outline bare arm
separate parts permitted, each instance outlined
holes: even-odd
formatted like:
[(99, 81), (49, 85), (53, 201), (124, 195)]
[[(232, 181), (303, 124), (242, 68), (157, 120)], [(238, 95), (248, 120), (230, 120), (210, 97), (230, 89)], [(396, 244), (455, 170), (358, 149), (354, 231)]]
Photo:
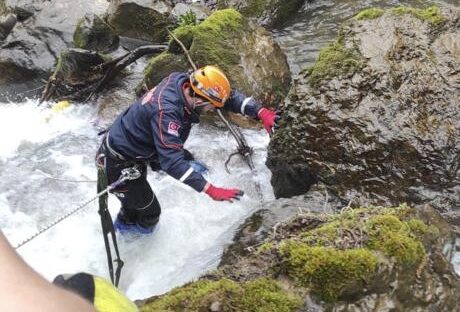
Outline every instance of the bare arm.
[(94, 308), (82, 298), (68, 291), (59, 288), (53, 285), (28, 266), (10, 245), (3, 233), (0, 230), (0, 292), (1, 296), (0, 303), (0, 311), (12, 311), (35, 312), (43, 311), (52, 312), (60, 312), (64, 311), (71, 312), (95, 312)]

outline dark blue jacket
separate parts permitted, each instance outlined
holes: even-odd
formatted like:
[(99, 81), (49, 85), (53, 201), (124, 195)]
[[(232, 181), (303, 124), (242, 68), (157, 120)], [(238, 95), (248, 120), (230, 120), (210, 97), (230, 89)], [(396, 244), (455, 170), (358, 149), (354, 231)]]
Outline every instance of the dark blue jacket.
[[(173, 177), (201, 192), (207, 182), (201, 174), (193, 170), (189, 162), (184, 159), (183, 145), (187, 139), (193, 123), (200, 122), (194, 114), (190, 114), (184, 109), (186, 101), (183, 95), (183, 84), (189, 82), (188, 74), (182, 73), (173, 73), (164, 79), (154, 88), (128, 108), (125, 112), (118, 117), (109, 129), (108, 142), (111, 149), (120, 154), (126, 159), (130, 160), (149, 161), (159, 160), (161, 169)], [(261, 106), (258, 102), (236, 90), (232, 90), (230, 97), (226, 102), (224, 108), (229, 110), (256, 118), (257, 113)]]

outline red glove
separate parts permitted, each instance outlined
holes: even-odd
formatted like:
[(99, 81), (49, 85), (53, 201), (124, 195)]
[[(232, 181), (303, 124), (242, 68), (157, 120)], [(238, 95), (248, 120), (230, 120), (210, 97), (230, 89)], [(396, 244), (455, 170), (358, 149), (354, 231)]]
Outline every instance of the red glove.
[(276, 113), (273, 111), (266, 108), (261, 108), (258, 112), (258, 117), (262, 122), (265, 129), (270, 136), (273, 132), (273, 128), (275, 124)]
[(213, 199), (217, 201), (228, 201), (233, 202), (234, 199), (239, 200), (242, 195), (243, 197), (244, 193), (244, 192), (238, 189), (229, 189), (216, 187), (209, 183), (205, 186), (204, 192), (208, 195)]

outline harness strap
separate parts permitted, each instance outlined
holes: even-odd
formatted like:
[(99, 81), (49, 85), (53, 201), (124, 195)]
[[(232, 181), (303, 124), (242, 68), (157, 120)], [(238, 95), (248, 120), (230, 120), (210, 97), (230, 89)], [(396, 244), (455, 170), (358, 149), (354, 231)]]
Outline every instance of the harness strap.
[[(112, 219), (110, 213), (108, 209), (108, 193), (106, 193), (99, 197), (99, 211), (105, 247), (107, 256), (109, 272), (112, 284), (113, 284), (117, 287), (119, 282), (122, 266), (123, 268), (124, 263), (121, 259), (117, 243), (115, 231)], [(106, 174), (104, 168), (98, 167), (98, 177), (97, 188), (98, 192), (107, 188), (108, 183)], [(112, 253), (109, 238), (109, 234), (115, 251), (116, 260), (112, 261)], [(115, 273), (114, 274), (113, 262), (115, 261), (117, 264)]]
[(105, 137), (104, 140), (104, 144), (110, 154), (110, 155), (119, 160), (121, 160), (125, 161), (126, 159), (124, 156), (119, 153), (114, 149), (110, 146), (109, 139), (109, 132), (107, 132)]

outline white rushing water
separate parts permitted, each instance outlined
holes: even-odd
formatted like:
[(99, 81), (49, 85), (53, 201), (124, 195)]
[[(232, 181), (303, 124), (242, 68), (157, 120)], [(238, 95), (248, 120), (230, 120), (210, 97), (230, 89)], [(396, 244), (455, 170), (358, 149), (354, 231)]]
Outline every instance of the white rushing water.
[[(189, 281), (216, 267), (225, 246), (230, 243), (237, 228), (243, 220), (259, 207), (253, 177), (245, 162), (235, 156), (230, 163), (231, 175), (226, 173), (224, 163), (230, 153), (235, 152), (236, 144), (230, 133), (210, 127), (196, 126), (185, 146), (212, 169), (206, 176), (208, 180), (220, 186), (239, 187), (247, 192), (241, 201), (233, 203), (217, 202), (162, 173), (149, 173), (149, 179), (162, 207), (162, 215), (158, 229), (154, 234), (136, 239), (119, 237), (119, 246), (125, 265), (122, 271), (120, 289), (132, 299), (141, 299), (164, 292)], [(96, 128), (92, 126), (96, 109), (86, 105), (74, 105), (59, 113), (53, 113), (50, 109), (37, 107), (37, 102), (30, 101), (17, 104), (0, 104), (0, 130), (2, 134), (2, 142), (0, 150), (0, 227), (14, 247), (42, 228), (96, 195), (96, 171), (93, 160), (99, 141)], [(88, 272), (108, 278), (107, 264), (96, 200), (78, 213), (65, 220), (17, 250), (30, 265), (49, 280), (62, 273)], [(244, 131), (249, 144), (255, 149), (254, 161), (258, 172), (257, 179), (261, 181), (265, 200), (273, 200), (270, 182), (270, 172), (264, 165), (268, 138), (263, 131)], [(119, 205), (118, 201), (112, 194), (109, 198), (109, 206), (112, 216), (116, 215)], [(47, 178), (43, 172), (56, 177), (72, 180), (88, 180), (94, 182), (63, 182)]]

